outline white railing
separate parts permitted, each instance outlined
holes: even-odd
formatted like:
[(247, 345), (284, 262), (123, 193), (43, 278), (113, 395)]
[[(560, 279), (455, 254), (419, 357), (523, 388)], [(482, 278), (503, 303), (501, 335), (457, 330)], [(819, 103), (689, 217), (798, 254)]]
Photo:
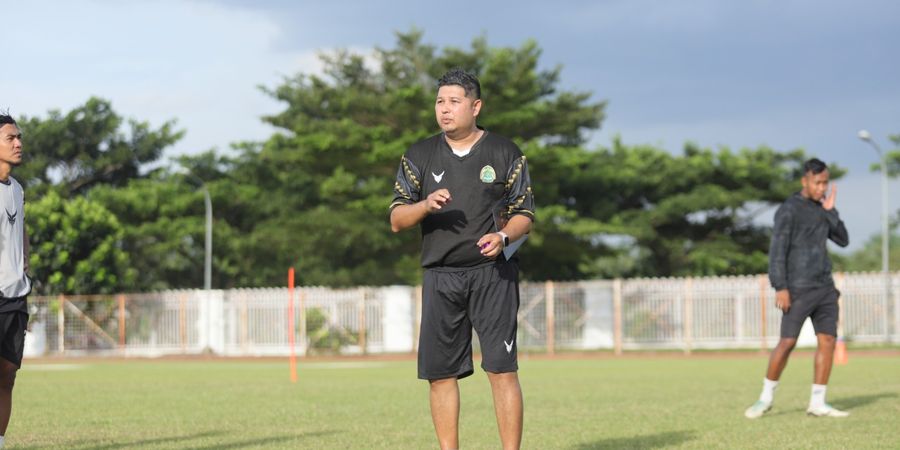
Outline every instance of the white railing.
[[(30, 297), (31, 320), (25, 348), (28, 355), (59, 354), (114, 354), (133, 356), (212, 353), (230, 356), (288, 355), (290, 333), (294, 333), (298, 354), (334, 353), (351, 354), (415, 352), (422, 301), (419, 287), (393, 286), (344, 289), (305, 287), (294, 290), (295, 330), (288, 330), (288, 289), (282, 288), (218, 290), (184, 290), (127, 295)], [(523, 351), (590, 350), (668, 349), (769, 348), (778, 340), (781, 313), (774, 305), (774, 294), (765, 276), (745, 276), (526, 283), (520, 286), (519, 345)], [(884, 299), (883, 276), (877, 273), (835, 274), (836, 286), (842, 291), (840, 333), (847, 341), (873, 343), (900, 343), (900, 273), (892, 274), (892, 299)], [(801, 335), (800, 345), (815, 344), (813, 332), (807, 325)]]

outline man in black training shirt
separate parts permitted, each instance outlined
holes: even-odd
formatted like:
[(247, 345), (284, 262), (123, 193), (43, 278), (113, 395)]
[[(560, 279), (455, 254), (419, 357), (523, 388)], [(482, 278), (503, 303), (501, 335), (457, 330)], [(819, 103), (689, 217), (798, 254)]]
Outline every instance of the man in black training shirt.
[(826, 245), (828, 238), (843, 248), (849, 244), (848, 233), (835, 208), (836, 185), (826, 197), (829, 181), (829, 173), (825, 162), (812, 158), (803, 165), (802, 190), (788, 198), (776, 212), (769, 257), (770, 261), (769, 276), (771, 284), (776, 291), (776, 306), (783, 311), (780, 341), (771, 354), (762, 392), (758, 401), (744, 412), (747, 418), (758, 418), (771, 409), (775, 389), (806, 318), (811, 318), (818, 342), (814, 365), (814, 382), (807, 414), (819, 417), (846, 417), (848, 413), (834, 408), (825, 402), (826, 387), (832, 366), (837, 330), (839, 292), (835, 288), (831, 272), (831, 264)]
[(454, 68), (439, 80), (434, 113), (442, 133), (412, 145), (402, 158), (396, 180), (390, 218), (392, 230), (398, 232), (420, 224), (422, 233), (423, 305), (418, 356), (418, 377), (429, 381), (431, 413), (441, 449), (458, 449), (459, 392), (457, 380), (473, 374), (471, 335), (473, 326), (478, 335), (482, 354), (482, 366), (490, 380), (501, 441), (504, 449), (519, 449), (522, 434), (523, 400), (517, 374), (516, 330), (519, 301), (517, 260), (504, 254), (504, 248), (529, 232), (534, 216), (534, 209), (529, 175), (525, 157), (514, 143), (477, 126), (475, 121), (481, 109), (480, 86), (476, 76)]

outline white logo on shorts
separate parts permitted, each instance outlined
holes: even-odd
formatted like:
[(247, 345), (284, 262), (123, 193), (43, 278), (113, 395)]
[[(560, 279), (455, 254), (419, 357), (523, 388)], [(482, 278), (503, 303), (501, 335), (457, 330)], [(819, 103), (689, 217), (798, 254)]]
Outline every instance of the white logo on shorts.
[(506, 347), (507, 352), (510, 353), (514, 344), (514, 338), (511, 342), (507, 343), (505, 340), (503, 341)]
[(441, 174), (434, 174), (434, 172), (432, 172), (433, 177), (436, 182), (436, 183), (440, 183), (445, 172), (443, 170)]

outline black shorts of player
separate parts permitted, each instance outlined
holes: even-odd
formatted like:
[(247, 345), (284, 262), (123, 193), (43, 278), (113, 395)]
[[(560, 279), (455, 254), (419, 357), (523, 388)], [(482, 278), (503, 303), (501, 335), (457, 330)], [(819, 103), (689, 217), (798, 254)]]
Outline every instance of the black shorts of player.
[(15, 364), (15, 365), (20, 368), (23, 356), (25, 333), (28, 322), (28, 314), (20, 311), (11, 311), (7, 312), (0, 312), (0, 357)]
[(838, 303), (839, 291), (832, 286), (807, 289), (790, 289), (791, 301), (789, 311), (782, 316), (781, 333), (781, 338), (797, 338), (807, 317), (811, 318), (816, 334), (826, 334), (837, 337)]
[(482, 369), (493, 374), (518, 371), (516, 341), (519, 300), (517, 263), (513, 260), (496, 262), (472, 268), (430, 268), (425, 270), (423, 278), (423, 301), (418, 354), (418, 378), (428, 380), (451, 378), (465, 378), (473, 373), (472, 350), (472, 328), (477, 332), (482, 354)]

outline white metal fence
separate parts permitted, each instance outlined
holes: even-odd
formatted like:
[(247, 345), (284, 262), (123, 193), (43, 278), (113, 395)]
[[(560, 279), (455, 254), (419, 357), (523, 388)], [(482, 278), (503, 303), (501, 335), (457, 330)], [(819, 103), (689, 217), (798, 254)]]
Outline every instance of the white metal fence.
[[(422, 304), (420, 287), (392, 286), (345, 289), (297, 288), (294, 293), (295, 328), (289, 331), (287, 311), (290, 294), (287, 288), (218, 290), (187, 290), (108, 296), (30, 297), (31, 320), (25, 348), (28, 355), (61, 354), (69, 355), (116, 354), (131, 356), (214, 353), (231, 356), (287, 355), (292, 332), (300, 355), (322, 353), (349, 354), (415, 352)], [(765, 276), (608, 280), (568, 282), (522, 283), (519, 316), (519, 347), (524, 351), (590, 350), (667, 349), (734, 348), (768, 348), (778, 340), (781, 312), (774, 305), (774, 294)], [(900, 273), (892, 274), (892, 299), (884, 299), (883, 276), (877, 273), (835, 274), (836, 286), (842, 291), (840, 333), (848, 341), (876, 343), (900, 342)], [(811, 330), (805, 329), (800, 344), (815, 342)]]

